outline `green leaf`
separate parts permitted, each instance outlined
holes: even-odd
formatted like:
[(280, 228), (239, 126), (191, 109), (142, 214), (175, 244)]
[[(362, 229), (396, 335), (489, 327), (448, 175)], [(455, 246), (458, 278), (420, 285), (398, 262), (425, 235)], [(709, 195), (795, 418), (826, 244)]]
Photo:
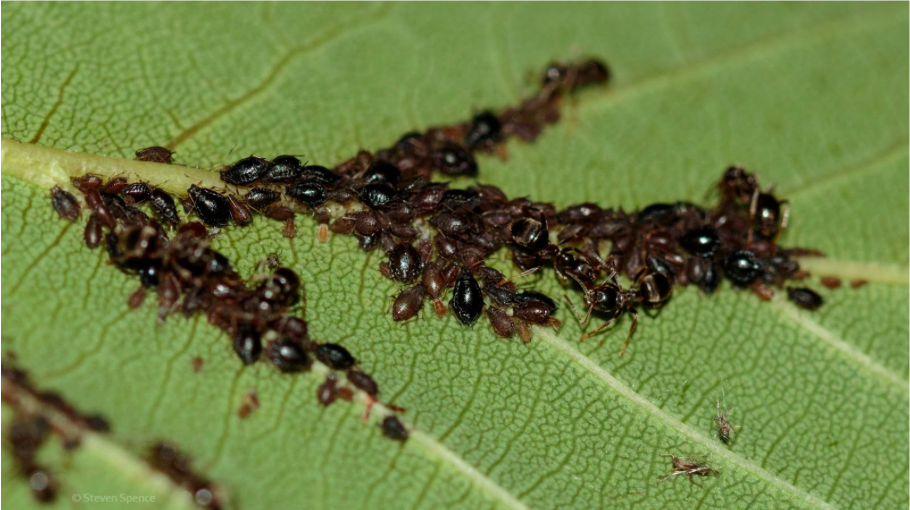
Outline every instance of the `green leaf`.
[[(115, 427), (106, 447), (129, 459), (149, 440), (168, 438), (186, 448), (206, 474), (224, 484), (238, 507), (504, 508), (681, 507), (905, 507), (908, 503), (908, 179), (908, 9), (906, 4), (649, 4), (332, 4), (5, 4), (3, 11), (3, 273), (3, 345), (42, 387), (57, 389), (80, 409), (104, 413)], [(151, 303), (133, 311), (124, 302), (137, 284), (82, 245), (82, 224), (62, 221), (51, 210), (46, 189), (86, 170), (135, 173), (178, 189), (240, 155), (296, 152), (325, 165), (390, 143), (406, 131), (462, 120), (476, 109), (510, 105), (534, 90), (534, 77), (547, 61), (587, 55), (603, 55), (615, 72), (612, 87), (567, 101), (564, 120), (533, 144), (509, 143), (509, 160), (481, 159), (481, 182), (562, 206), (582, 201), (633, 208), (657, 201), (701, 200), (726, 165), (740, 161), (791, 201), (792, 217), (783, 244), (820, 248), (828, 258), (808, 261), (814, 289), (823, 274), (870, 281), (868, 286), (821, 291), (827, 303), (818, 312), (800, 312), (780, 297), (769, 303), (725, 286), (712, 298), (681, 288), (657, 317), (644, 317), (624, 359), (617, 356), (629, 321), (579, 345), (581, 331), (568, 309), (560, 308), (561, 330), (537, 330), (530, 345), (498, 339), (484, 322), (469, 328), (429, 314), (400, 326), (386, 312), (397, 287), (378, 273), (379, 255), (360, 252), (352, 238), (333, 236), (326, 245), (315, 241), (315, 222), (303, 221), (294, 240), (283, 239), (277, 223), (259, 219), (249, 228), (226, 228), (214, 243), (247, 275), (271, 251), (304, 276), (307, 292), (306, 316), (314, 338), (344, 343), (381, 384), (383, 400), (402, 406), (414, 435), (402, 446), (360, 420), (362, 405), (342, 403), (323, 409), (315, 400), (318, 376), (283, 376), (265, 366), (240, 367), (224, 336), (201, 319), (157, 321)], [(118, 465), (89, 447), (56, 464), (63, 484), (60, 507), (75, 493), (149, 493), (141, 475), (123, 483)], [(697, 487), (681, 477), (659, 482), (670, 469), (666, 454), (705, 455), (720, 474)], [(168, 143), (188, 169), (124, 161), (137, 148)], [(18, 508), (37, 507), (3, 453), (4, 503)], [(714, 438), (715, 404), (724, 397), (738, 431), (730, 448)], [(244, 421), (236, 416), (243, 394), (255, 388), (263, 406)], [(549, 272), (522, 282), (559, 296), (564, 292)], [(206, 360), (199, 374), (190, 367), (196, 355)]]

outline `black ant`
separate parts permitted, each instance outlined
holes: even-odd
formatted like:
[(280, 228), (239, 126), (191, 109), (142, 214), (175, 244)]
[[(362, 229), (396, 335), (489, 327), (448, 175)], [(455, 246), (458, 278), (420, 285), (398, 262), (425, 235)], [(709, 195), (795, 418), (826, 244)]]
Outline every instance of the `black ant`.
[(632, 313), (632, 323), (620, 354), (622, 358), (638, 322), (638, 312), (635, 307), (640, 304), (650, 308), (660, 307), (669, 299), (672, 289), (671, 281), (667, 276), (660, 272), (644, 273), (637, 279), (637, 288), (626, 290), (618, 283), (616, 270), (611, 263), (596, 264), (607, 269), (608, 274), (602, 283), (596, 284), (579, 276), (573, 272), (568, 273), (584, 290), (584, 302), (588, 309), (583, 319), (569, 296), (564, 295), (582, 327), (586, 326), (595, 310), (609, 316), (608, 320), (594, 330), (583, 335), (579, 340), (580, 342), (611, 326), (625, 313)]

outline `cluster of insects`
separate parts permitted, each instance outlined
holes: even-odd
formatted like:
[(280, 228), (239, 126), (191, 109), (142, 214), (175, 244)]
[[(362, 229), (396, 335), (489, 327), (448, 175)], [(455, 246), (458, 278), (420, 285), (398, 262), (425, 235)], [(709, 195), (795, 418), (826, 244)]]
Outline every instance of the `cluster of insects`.
[(226, 496), (222, 489), (204, 476), (192, 470), (190, 458), (174, 445), (166, 442), (159, 442), (152, 445), (147, 451), (146, 460), (152, 468), (163, 474), (175, 484), (189, 492), (194, 503), (199, 507), (211, 510), (219, 510), (226, 507)]
[(14, 416), (6, 427), (5, 438), (12, 456), (15, 469), (19, 475), (27, 480), (33, 497), (40, 502), (49, 503), (55, 501), (59, 488), (59, 483), (54, 473), (37, 459), (38, 449), (53, 436), (59, 439), (66, 450), (73, 450), (79, 446), (82, 434), (87, 431), (105, 433), (110, 430), (109, 424), (102, 416), (95, 414), (86, 415), (79, 412), (56, 392), (39, 390), (30, 382), (26, 373), (5, 363), (2, 367), (2, 401), (13, 409)]
[[(380, 391), (373, 378), (358, 368), (356, 359), (342, 346), (334, 343), (318, 343), (310, 339), (306, 322), (290, 312), (302, 299), (302, 284), (296, 272), (280, 265), (276, 257), (263, 261), (259, 273), (248, 279), (242, 277), (232, 268), (229, 259), (209, 246), (209, 226), (222, 225), (222, 211), (232, 200), (212, 190), (190, 186), (187, 208), (204, 221), (181, 222), (177, 202), (168, 193), (142, 182), (129, 183), (125, 178), (113, 178), (106, 182), (93, 174), (75, 178), (72, 185), (82, 193), (90, 213), (84, 232), (85, 243), (90, 249), (104, 246), (111, 263), (124, 272), (138, 277), (139, 287), (126, 301), (131, 308), (141, 307), (150, 291), (156, 294), (160, 321), (177, 312), (188, 317), (204, 313), (209, 323), (226, 332), (233, 340), (233, 350), (245, 365), (264, 360), (285, 373), (309, 370), (316, 359), (333, 371), (344, 371), (345, 383), (333, 385), (337, 394), (350, 400), (357, 388), (374, 400)], [(52, 191), (52, 202), (59, 214), (68, 219), (75, 219), (81, 211), (79, 200), (67, 191), (57, 188)], [(333, 400), (321, 388), (318, 397), (326, 406)], [(149, 203), (151, 216), (142, 208)]]

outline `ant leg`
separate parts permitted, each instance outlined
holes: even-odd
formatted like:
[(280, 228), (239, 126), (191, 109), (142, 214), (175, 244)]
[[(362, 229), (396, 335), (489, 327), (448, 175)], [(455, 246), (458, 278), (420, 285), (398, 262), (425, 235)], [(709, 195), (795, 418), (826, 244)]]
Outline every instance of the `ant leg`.
[(582, 342), (588, 338), (613, 325), (616, 321), (615, 317), (614, 319), (609, 320), (598, 327), (592, 331), (582, 336), (579, 340), (579, 342)]
[(542, 266), (538, 266), (522, 272), (518, 274), (505, 279), (497, 284), (497, 287), (501, 287), (508, 282), (531, 274), (539, 270)]
[(573, 311), (578, 321), (583, 328), (586, 325), (590, 318), (591, 313), (591, 309), (589, 307), (587, 314), (583, 320), (574, 304), (568, 296), (564, 294), (564, 298), (567, 300)]
[(638, 321), (638, 311), (634, 309), (630, 309), (630, 313), (634, 316), (626, 339), (620, 354), (620, 357), (623, 357), (625, 351), (633, 334)]

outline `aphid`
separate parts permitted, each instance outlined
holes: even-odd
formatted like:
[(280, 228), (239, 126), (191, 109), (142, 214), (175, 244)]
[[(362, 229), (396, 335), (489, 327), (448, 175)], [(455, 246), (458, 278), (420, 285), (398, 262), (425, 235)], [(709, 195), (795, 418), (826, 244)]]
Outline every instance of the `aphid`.
[(502, 127), (498, 118), (491, 111), (484, 111), (474, 117), (465, 136), (464, 143), (467, 147), (472, 147), (478, 144), (488, 142), (492, 143), (500, 141), (502, 134)]
[(194, 211), (205, 224), (211, 226), (224, 226), (228, 225), (231, 219), (231, 206), (229, 200), (222, 195), (212, 190), (191, 185), (188, 192), (193, 201), (193, 207)]
[(179, 217), (174, 200), (168, 193), (158, 188), (152, 188), (150, 195), (151, 204), (158, 216), (167, 222), (175, 225), (180, 222)]
[(316, 357), (323, 363), (333, 369), (338, 370), (345, 370), (357, 364), (355, 358), (343, 347), (339, 345), (331, 343), (320, 344), (316, 348)]
[(55, 186), (51, 191), (52, 203), (53, 207), (60, 217), (72, 221), (76, 219), (79, 215), (81, 210), (80, 206), (76, 198), (70, 193)]
[(231, 216), (235, 224), (243, 226), (249, 224), (252, 220), (252, 216), (248, 206), (233, 196), (228, 195), (227, 199), (229, 204)]
[(354, 225), (354, 229), (360, 236), (371, 236), (380, 232), (382, 228), (379, 218), (375, 212), (371, 211), (361, 211), (353, 214)]
[(455, 312), (456, 316), (461, 323), (465, 325), (470, 325), (474, 323), (483, 311), (484, 304), (482, 291), (478, 283), (469, 270), (463, 269), (456, 281), (450, 303)]
[(389, 254), (389, 260), (385, 267), (387, 268), (388, 276), (392, 279), (405, 283), (411, 282), (419, 276), (423, 268), (423, 263), (416, 249), (411, 244), (403, 243), (396, 246)]
[(334, 402), (338, 394), (337, 381), (337, 376), (333, 373), (329, 373), (326, 377), (325, 381), (317, 388), (317, 399), (322, 405), (327, 406)]
[(347, 380), (353, 385), (371, 396), (376, 396), (379, 392), (378, 386), (371, 376), (361, 371), (354, 369), (352, 369), (347, 371)]
[(308, 369), (311, 365), (312, 361), (299, 343), (290, 338), (286, 337), (273, 341), (268, 344), (267, 353), (268, 358), (277, 368), (283, 372), (296, 372)]
[(83, 192), (89, 189), (96, 189), (100, 187), (103, 181), (99, 176), (91, 174), (87, 174), (82, 176), (74, 178), (72, 181), (73, 186), (77, 189)]
[(504, 311), (492, 306), (487, 308), (486, 312), (492, 328), (497, 335), (504, 338), (510, 338), (514, 335), (515, 327), (513, 319)]
[(842, 286), (842, 282), (840, 278), (828, 276), (821, 277), (821, 284), (826, 287), (830, 289), (837, 289)]
[(364, 186), (359, 194), (361, 201), (369, 207), (374, 209), (383, 206), (392, 202), (397, 199), (397, 192), (390, 184), (383, 182), (377, 182)]
[(96, 215), (90, 215), (85, 227), (84, 234), (84, 240), (88, 248), (93, 249), (99, 246), (102, 240), (103, 232), (101, 225)]
[(702, 456), (682, 458), (666, 454), (661, 456), (671, 457), (673, 467), (672, 471), (661, 479), (662, 482), (674, 476), (681, 475), (685, 475), (689, 478), (690, 482), (703, 488), (703, 486), (694, 480), (694, 476), (710, 476), (719, 475), (718, 471), (712, 468), (704, 461), (698, 459), (705, 459)]
[(393, 186), (397, 186), (401, 175), (399, 168), (392, 163), (384, 160), (376, 160), (369, 167), (362, 177), (362, 181), (366, 183), (385, 182)]
[[(124, 177), (116, 177), (111, 179), (102, 187), (101, 192), (105, 194), (113, 195), (120, 194), (123, 190), (129, 186), (128, 180)], [(74, 185), (76, 181), (74, 178)]]
[(320, 223), (318, 227), (317, 234), (317, 239), (320, 243), (324, 243), (328, 241), (328, 226), (324, 223)]
[(713, 255), (720, 246), (720, 240), (715, 230), (709, 226), (703, 226), (688, 232), (680, 240), (680, 244), (685, 250), (694, 255), (702, 257), (709, 257)]
[(751, 285), (758, 277), (761, 271), (761, 264), (759, 260), (753, 252), (749, 250), (739, 250), (729, 255), (724, 259), (723, 264), (724, 272), (728, 279), (736, 285), (743, 287)]
[(192, 359), (192, 365), (193, 371), (199, 373), (197, 372), (203, 371), (202, 370), (204, 366), (204, 362), (203, 358), (197, 356)]
[(262, 346), (260, 333), (256, 329), (249, 325), (241, 325), (237, 330), (234, 336), (233, 345), (234, 351), (245, 365), (251, 364), (257, 361), (261, 355), (262, 351)]
[(513, 242), (520, 247), (530, 251), (535, 252), (542, 250), (549, 244), (548, 231), (546, 223), (532, 218), (523, 218), (512, 223), (510, 227), (510, 231)]
[(458, 176), (476, 176), (478, 168), (474, 157), (460, 145), (452, 143), (448, 143), (433, 151), (432, 157), (435, 167), (441, 172), (447, 175)]
[(260, 177), (265, 182), (272, 182), (274, 183), (295, 181), (301, 177), (303, 168), (300, 161), (297, 157), (289, 155), (282, 155), (273, 159), (271, 163)]
[[(89, 188), (83, 191), (84, 196), (89, 209), (93, 211), (101, 224), (111, 229), (115, 228), (116, 222), (110, 210), (106, 204), (106, 201), (95, 188)], [(112, 201), (116, 197), (107, 195), (108, 201)], [(125, 212), (124, 214), (120, 216), (125, 216)]]
[(289, 187), (284, 191), (288, 196), (301, 203), (310, 207), (315, 207), (320, 205), (326, 201), (327, 197), (327, 191), (321, 184), (314, 182), (302, 182)]
[(285, 221), (289, 219), (294, 217), (295, 213), (292, 209), (285, 207), (272, 207), (265, 212), (266, 216), (272, 219), (280, 221)]
[(394, 301), (392, 307), (392, 315), (394, 321), (402, 321), (410, 319), (418, 313), (422, 307), (423, 303), (423, 299), (426, 291), (423, 285), (417, 285), (402, 291)]
[(332, 186), (342, 179), (341, 177), (323, 166), (314, 165), (303, 166), (303, 178), (316, 181), (325, 185)]
[(393, 415), (388, 415), (381, 421), (381, 428), (384, 435), (392, 439), (397, 440), (404, 441), (408, 439), (409, 435), (408, 431), (397, 417)]
[(759, 282), (755, 282), (751, 287), (754, 293), (763, 301), (771, 301), (774, 295), (774, 291), (772, 287), (763, 283)]
[(798, 287), (789, 287), (787, 290), (788, 299), (801, 308), (811, 310), (817, 310), (824, 302), (822, 297), (814, 291), (808, 288)]
[(26, 473), (29, 479), (29, 485), (33, 497), (38, 501), (45, 503), (53, 502), (56, 498), (56, 484), (46, 469), (41, 468), (34, 466), (31, 470)]
[(136, 182), (127, 185), (121, 189), (120, 193), (125, 196), (133, 200), (133, 203), (140, 203), (149, 199), (151, 195), (151, 189), (146, 183), (140, 182)]
[(278, 333), (302, 344), (307, 345), (309, 341), (308, 332), (308, 324), (303, 320), (296, 317), (284, 317), (271, 324), (271, 328), (278, 332)]
[(283, 231), (284, 237), (288, 238), (292, 238), (296, 236), (297, 229), (294, 217), (290, 217), (285, 220), (285, 225)]
[(857, 289), (864, 286), (868, 283), (868, 281), (863, 279), (855, 279), (850, 281), (850, 287), (853, 289)]
[(776, 239), (782, 230), (787, 227), (789, 215), (789, 204), (785, 201), (779, 201), (771, 193), (757, 192), (753, 195), (750, 207), (750, 213), (753, 223), (753, 229), (756, 235), (765, 239)]
[(717, 401), (717, 413), (714, 421), (717, 429), (718, 437), (723, 443), (728, 444), (731, 442), (732, 436), (735, 432), (735, 430), (730, 424), (727, 418), (727, 413), (729, 413), (730, 409), (722, 409), (721, 406), (720, 401)]
[(446, 279), (437, 263), (430, 263), (425, 266), (422, 281), (423, 286), (428, 294), (432, 299), (437, 316), (441, 318), (445, 316), (447, 312), (447, 307), (441, 302), (441, 297), (445, 290), (446, 286)]
[(739, 166), (730, 166), (724, 173), (718, 185), (721, 192), (722, 199), (725, 201), (732, 201), (742, 203), (748, 203), (752, 198), (758, 187), (758, 182), (754, 175), (745, 171), (745, 169)]
[(240, 186), (244, 186), (252, 183), (258, 180), (263, 174), (270, 167), (271, 163), (265, 159), (251, 156), (240, 160), (226, 169), (220, 172), (221, 180), (230, 184)]
[(164, 147), (156, 146), (140, 149), (135, 152), (135, 159), (141, 161), (167, 164), (171, 163), (174, 152)]
[(244, 419), (250, 415), (254, 411), (260, 407), (260, 404), (256, 390), (251, 390), (244, 395), (242, 404), (238, 411), (238, 416), (240, 419)]
[(134, 293), (130, 295), (127, 301), (129, 308), (134, 309), (138, 308), (143, 304), (146, 294), (146, 289), (144, 286), (140, 286)]
[(263, 188), (252, 188), (244, 197), (250, 206), (257, 209), (261, 209), (276, 202), (280, 199), (280, 194), (279, 192)]

